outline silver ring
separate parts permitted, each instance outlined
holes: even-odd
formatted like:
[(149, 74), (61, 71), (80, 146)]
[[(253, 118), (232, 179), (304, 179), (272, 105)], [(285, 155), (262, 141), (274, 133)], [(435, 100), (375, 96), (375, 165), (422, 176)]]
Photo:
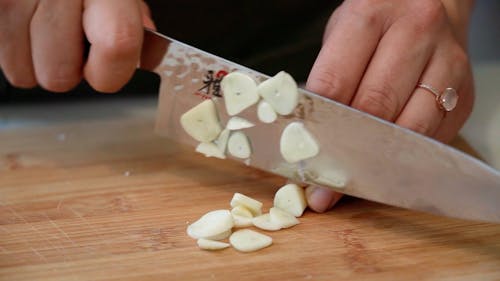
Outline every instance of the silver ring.
[(429, 85), (421, 83), (420, 83), (416, 86), (423, 89), (424, 89), (431, 93), (435, 95), (436, 99), (436, 101), (441, 109), (442, 109), (447, 112), (451, 111), (456, 107), (458, 100), (459, 97), (456, 90), (450, 87), (445, 89), (441, 94), (440, 92), (433, 87)]

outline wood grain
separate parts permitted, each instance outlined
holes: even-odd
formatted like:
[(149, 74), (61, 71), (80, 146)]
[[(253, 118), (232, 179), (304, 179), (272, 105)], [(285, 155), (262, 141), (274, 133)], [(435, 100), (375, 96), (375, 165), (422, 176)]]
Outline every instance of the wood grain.
[(273, 194), (286, 180), (275, 176), (227, 161), (208, 159), (153, 134), (153, 120), (122, 120), (120, 121), (81, 123), (43, 129), (17, 130), (0, 134), (0, 280), (284, 280), (500, 280), (500, 225), (454, 220), (387, 206), (353, 198), (346, 198), (332, 211), (325, 214), (306, 213), (297, 227), (269, 234), (275, 240), (272, 246), (256, 253), (240, 253), (232, 249), (215, 252), (201, 251), (185, 233), (186, 225), (207, 211), (228, 207), (233, 192), (242, 192), (264, 202), (266, 209), (271, 206)]

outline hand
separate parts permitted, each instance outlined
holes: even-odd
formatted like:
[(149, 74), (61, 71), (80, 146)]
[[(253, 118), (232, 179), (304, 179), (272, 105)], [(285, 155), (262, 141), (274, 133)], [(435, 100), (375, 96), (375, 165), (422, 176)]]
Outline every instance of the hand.
[[(65, 92), (76, 86), (83, 76), (92, 87), (101, 92), (114, 92), (120, 89), (132, 76), (139, 60), (143, 37), (143, 23), (149, 27), (153, 27), (147, 7), (141, 0), (22, 0), (0, 0), (0, 66), (11, 84), (23, 88), (31, 88), (38, 84), (48, 90), (56, 92)], [(84, 44), (84, 35), (92, 45), (86, 62), (83, 58)]]
[[(454, 29), (443, 3), (437, 0), (370, 0), (348, 0), (334, 12), (327, 25), (322, 48), (309, 76), (307, 89), (360, 110), (444, 142), (450, 141), (457, 133), (471, 112), (474, 98), (473, 79), (464, 44), (466, 31)], [(457, 90), (459, 97), (458, 105), (453, 111), (446, 113), (438, 107), (435, 96), (427, 91), (416, 87), (419, 82), (427, 84), (441, 91), (450, 86)], [(337, 193), (321, 188), (309, 187), (307, 191), (309, 204), (312, 209), (321, 212), (331, 207), (341, 197)]]

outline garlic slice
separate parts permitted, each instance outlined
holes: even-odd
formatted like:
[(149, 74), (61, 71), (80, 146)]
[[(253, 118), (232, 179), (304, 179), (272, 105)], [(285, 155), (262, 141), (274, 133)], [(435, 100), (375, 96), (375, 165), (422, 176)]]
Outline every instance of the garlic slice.
[[(252, 218), (253, 216), (252, 212), (249, 209), (242, 205), (236, 205), (233, 209), (232, 207), (231, 214), (234, 216), (240, 216)], [(252, 200), (254, 200), (253, 198)]]
[(226, 126), (226, 129), (231, 130), (239, 130), (253, 127), (255, 124), (243, 118), (236, 116), (230, 118)]
[(225, 153), (229, 137), (230, 133), (230, 130), (226, 129), (224, 129), (219, 135), (215, 142), (220, 152), (225, 155)]
[(296, 107), (298, 103), (298, 88), (296, 83), (292, 76), (285, 72), (281, 71), (273, 77), (261, 83), (258, 87), (258, 93), (264, 100), (270, 104), (277, 113), (283, 115), (287, 115), (293, 112)]
[(198, 243), (199, 248), (206, 250), (219, 250), (224, 249), (230, 247), (230, 244), (228, 243), (217, 241), (210, 240), (201, 238), (197, 240), (197, 245)]
[(234, 225), (236, 227), (246, 227), (254, 225), (252, 223), (253, 215), (251, 211), (249, 209), (242, 205), (236, 205), (233, 209), (232, 207), (231, 213), (233, 217)]
[(234, 227), (239, 228), (248, 227), (253, 225), (253, 218), (251, 217), (246, 217), (238, 215), (234, 215), (233, 213), (233, 217)]
[(184, 130), (192, 137), (198, 141), (207, 143), (212, 141), (216, 139), (219, 134), (222, 130), (221, 126), (218, 119), (217, 112), (214, 102), (211, 100), (206, 100), (191, 109), (183, 114), (180, 119), (181, 124)]
[(251, 153), (251, 148), (250, 143), (247, 137), (244, 133), (240, 131), (236, 131), (231, 134), (228, 140), (227, 149), (229, 153), (233, 156), (237, 158), (245, 159), (250, 157)]
[(307, 130), (302, 123), (298, 122), (291, 122), (283, 131), (280, 141), (280, 151), (283, 157), (287, 162), (291, 163), (295, 163), (316, 156), (319, 152), (319, 147), (312, 135)]
[(257, 216), (262, 214), (262, 208), (263, 204), (259, 201), (240, 193), (235, 193), (230, 203), (230, 206), (234, 208), (238, 206), (242, 206), (249, 210), (252, 214), (253, 216)]
[(307, 202), (305, 196), (303, 188), (298, 186), (295, 184), (287, 184), (280, 188), (276, 193), (274, 199), (274, 206), (279, 208), (287, 212), (296, 217), (300, 217), (304, 211), (307, 206)]
[(292, 226), (296, 225), (300, 223), (298, 219), (293, 215), (277, 207), (272, 207), (269, 212), (271, 222), (280, 226), (280, 228), (288, 228)]
[(225, 239), (231, 233), (231, 229), (234, 225), (232, 216), (229, 210), (217, 210), (206, 213), (199, 219), (193, 223), (188, 226), (187, 230), (187, 234), (191, 237), (195, 239), (203, 238), (213, 240)]
[(264, 100), (263, 100), (259, 102), (257, 109), (257, 115), (259, 120), (264, 123), (270, 123), (274, 122), (277, 118), (277, 114), (273, 108), (269, 103)]
[(223, 92), (224, 99), (226, 108), (228, 114), (232, 116), (238, 114), (247, 108), (253, 105), (258, 102), (259, 98), (257, 91), (257, 87), (256, 83), (252, 78), (245, 74), (238, 72), (233, 72), (226, 75), (222, 80), (220, 85)]
[(232, 246), (237, 250), (243, 252), (250, 252), (259, 250), (269, 246), (272, 244), (272, 238), (268, 236), (252, 230), (246, 229), (242, 229), (244, 230), (239, 230), (235, 232), (231, 235), (229, 239)]
[(224, 159), (226, 158), (224, 154), (220, 149), (218, 146), (213, 143), (206, 143), (202, 142), (197, 146), (195, 151), (203, 154), (207, 157), (215, 157), (220, 159)]
[(330, 186), (338, 188), (345, 188), (347, 184), (348, 180), (348, 179), (345, 173), (339, 170), (331, 169), (325, 171), (321, 171), (318, 175), (313, 181), (321, 185)]
[[(222, 240), (227, 238), (232, 234), (232, 230), (230, 229), (228, 230), (218, 234), (205, 237), (205, 239), (212, 240)], [(234, 222), (233, 223), (234, 225)]]
[(281, 229), (281, 225), (276, 221), (272, 221), (269, 213), (254, 217), (252, 221), (252, 222), (255, 227), (265, 230), (270, 231), (276, 231)]

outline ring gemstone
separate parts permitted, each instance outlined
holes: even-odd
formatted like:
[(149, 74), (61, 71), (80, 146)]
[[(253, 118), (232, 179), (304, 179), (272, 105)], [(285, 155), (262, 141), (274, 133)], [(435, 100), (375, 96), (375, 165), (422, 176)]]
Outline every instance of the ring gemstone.
[(458, 101), (458, 95), (455, 89), (451, 88), (446, 88), (439, 97), (439, 103), (442, 107), (444, 110), (448, 112), (453, 110), (456, 106)]

